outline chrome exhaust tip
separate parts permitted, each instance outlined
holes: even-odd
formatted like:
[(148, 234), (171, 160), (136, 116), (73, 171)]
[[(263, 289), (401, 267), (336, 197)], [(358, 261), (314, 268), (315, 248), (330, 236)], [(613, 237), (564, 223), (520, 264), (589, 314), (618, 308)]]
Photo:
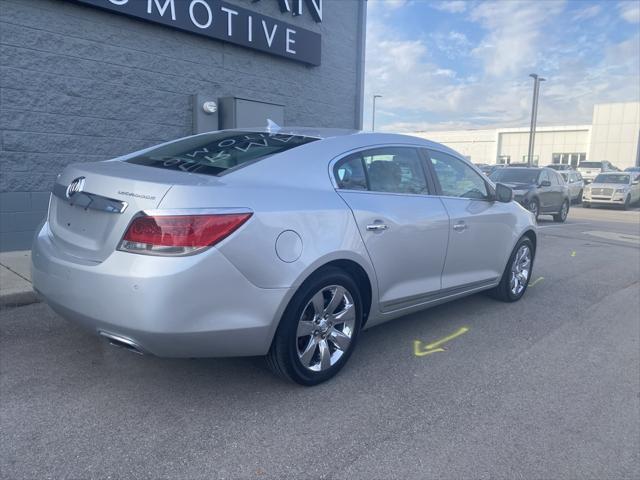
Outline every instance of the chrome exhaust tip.
[(129, 338), (114, 334), (102, 331), (98, 331), (99, 335), (107, 340), (108, 343), (113, 346), (118, 348), (122, 348), (137, 354), (142, 355), (145, 353), (141, 346)]

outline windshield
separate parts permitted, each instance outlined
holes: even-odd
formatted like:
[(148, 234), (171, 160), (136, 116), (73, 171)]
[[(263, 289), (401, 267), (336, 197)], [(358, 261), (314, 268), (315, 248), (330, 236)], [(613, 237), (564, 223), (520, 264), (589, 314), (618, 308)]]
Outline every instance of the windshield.
[(531, 184), (536, 182), (539, 174), (539, 170), (512, 168), (503, 168), (493, 172), (490, 177), (493, 181), (497, 182), (514, 183)]
[(129, 163), (187, 172), (213, 175), (217, 176), (228, 170), (280, 153), (316, 140), (316, 138), (294, 135), (230, 131), (212, 133), (184, 139), (171, 144), (154, 149), (142, 155), (125, 160)]
[(579, 168), (602, 168), (602, 162), (582, 162), (579, 164)]
[(603, 183), (624, 184), (628, 184), (630, 179), (630, 175), (620, 174), (605, 174), (607, 175), (599, 174), (595, 179), (593, 183)]

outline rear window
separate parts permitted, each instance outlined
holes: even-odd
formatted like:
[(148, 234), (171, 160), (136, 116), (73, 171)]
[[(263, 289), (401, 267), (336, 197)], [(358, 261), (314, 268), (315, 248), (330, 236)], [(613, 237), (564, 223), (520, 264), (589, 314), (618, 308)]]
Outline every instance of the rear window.
[(242, 166), (317, 140), (317, 138), (295, 135), (248, 132), (217, 132), (188, 138), (165, 146), (159, 147), (139, 156), (126, 160), (129, 163), (180, 171), (218, 176), (226, 172)]
[(602, 168), (602, 162), (582, 162), (579, 164), (579, 168)]
[(532, 169), (504, 168), (495, 171), (490, 176), (491, 179), (496, 182), (531, 184), (537, 181), (540, 171)]

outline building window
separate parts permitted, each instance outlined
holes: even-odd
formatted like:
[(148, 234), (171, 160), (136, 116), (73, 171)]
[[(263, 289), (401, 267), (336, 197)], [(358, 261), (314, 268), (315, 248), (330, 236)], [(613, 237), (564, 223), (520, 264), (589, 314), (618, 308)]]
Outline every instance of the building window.
[(586, 153), (552, 153), (552, 162), (555, 164), (563, 164), (570, 165), (576, 168), (580, 162), (586, 160)]
[[(537, 155), (533, 155), (532, 160), (532, 165), (538, 165), (539, 161), (539, 156)], [(522, 162), (524, 163), (528, 163), (528, 155), (523, 155), (522, 158)]]
[(498, 155), (497, 163), (500, 164), (510, 164), (510, 158), (512, 158), (508, 155), (500, 155), (499, 157)]

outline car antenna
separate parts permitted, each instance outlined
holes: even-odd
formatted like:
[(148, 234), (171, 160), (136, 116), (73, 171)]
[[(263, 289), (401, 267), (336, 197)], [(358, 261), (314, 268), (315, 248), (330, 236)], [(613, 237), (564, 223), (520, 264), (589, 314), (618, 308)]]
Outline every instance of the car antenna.
[(276, 132), (282, 129), (281, 128), (277, 123), (276, 123), (270, 119), (267, 119), (267, 130), (270, 132)]

